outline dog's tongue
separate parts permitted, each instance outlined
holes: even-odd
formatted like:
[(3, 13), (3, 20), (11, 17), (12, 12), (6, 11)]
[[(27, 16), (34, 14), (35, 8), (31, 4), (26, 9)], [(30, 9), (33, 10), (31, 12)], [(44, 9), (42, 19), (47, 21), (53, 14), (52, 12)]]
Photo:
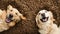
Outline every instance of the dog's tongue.
[(6, 19), (6, 22), (9, 23), (11, 21), (8, 19)]
[(43, 21), (47, 21), (47, 19), (43, 19)]

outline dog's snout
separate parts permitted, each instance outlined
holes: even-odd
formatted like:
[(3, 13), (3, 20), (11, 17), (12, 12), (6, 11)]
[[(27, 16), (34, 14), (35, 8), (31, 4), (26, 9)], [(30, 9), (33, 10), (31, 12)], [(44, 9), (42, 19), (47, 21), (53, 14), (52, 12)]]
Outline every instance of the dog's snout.
[(11, 14), (9, 14), (9, 18), (12, 18), (14, 16)]
[(45, 14), (44, 13), (40, 15), (44, 16), (42, 17), (45, 17)]
[(43, 14), (45, 13), (41, 14), (42, 18), (45, 19), (45, 14)]

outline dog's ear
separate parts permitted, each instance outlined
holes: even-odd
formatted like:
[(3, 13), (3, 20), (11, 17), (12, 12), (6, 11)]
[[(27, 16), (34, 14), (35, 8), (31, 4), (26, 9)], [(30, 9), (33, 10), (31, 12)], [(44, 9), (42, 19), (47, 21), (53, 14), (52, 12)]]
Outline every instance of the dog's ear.
[(51, 19), (51, 20), (55, 21), (54, 16), (53, 18), (53, 14), (50, 10), (49, 12)]
[(41, 24), (40, 23), (39, 19), (40, 21), (39, 16), (39, 14), (38, 16), (37, 14), (36, 19), (37, 24)]
[(7, 9), (11, 9), (14, 8), (10, 5), (8, 5)]
[(37, 24), (39, 24), (39, 18), (37, 14), (36, 19)]
[(24, 20), (26, 20), (26, 16), (25, 18), (22, 14), (19, 14), (19, 17)]

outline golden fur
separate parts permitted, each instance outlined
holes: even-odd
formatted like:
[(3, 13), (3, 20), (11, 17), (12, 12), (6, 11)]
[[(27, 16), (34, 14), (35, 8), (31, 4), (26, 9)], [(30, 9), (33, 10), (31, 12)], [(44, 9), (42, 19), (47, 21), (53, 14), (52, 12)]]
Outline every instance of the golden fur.
[(6, 22), (5, 21), (6, 15), (6, 11), (5, 10), (1, 10), (0, 8), (0, 32), (4, 31), (5, 30), (9, 29), (9, 28)]
[[(19, 12), (16, 8), (13, 8), (10, 4), (7, 8), (7, 12), (6, 10), (1, 10), (0, 8), (0, 32), (5, 31), (3, 30), (8, 30), (9, 28), (14, 26), (16, 23), (22, 19), (26, 20), (24, 19), (27, 19), (20, 13)], [(13, 21), (7, 22), (8, 20), (10, 19), (6, 19), (9, 17), (9, 13), (10, 14), (14, 16), (11, 18)], [(7, 20), (7, 21), (6, 21), (6, 20)]]
[[(6, 8), (8, 8), (7, 11), (7, 16), (9, 16), (9, 14), (13, 15), (12, 21), (13, 19), (13, 21), (9, 23), (9, 26), (14, 26), (16, 22), (20, 21), (22, 19), (27, 19), (20, 13), (19, 12), (16, 8), (14, 8), (10, 5)], [(13, 22), (13, 23), (12, 24), (12, 22)]]

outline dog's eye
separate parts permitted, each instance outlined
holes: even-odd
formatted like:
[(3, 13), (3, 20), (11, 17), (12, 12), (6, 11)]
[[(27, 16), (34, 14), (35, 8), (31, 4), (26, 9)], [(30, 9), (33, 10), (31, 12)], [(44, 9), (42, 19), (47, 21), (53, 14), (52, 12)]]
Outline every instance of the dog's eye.
[(13, 11), (12, 9), (11, 12)]
[(40, 16), (40, 13), (39, 14)]
[(17, 16), (17, 13), (16, 14)]

